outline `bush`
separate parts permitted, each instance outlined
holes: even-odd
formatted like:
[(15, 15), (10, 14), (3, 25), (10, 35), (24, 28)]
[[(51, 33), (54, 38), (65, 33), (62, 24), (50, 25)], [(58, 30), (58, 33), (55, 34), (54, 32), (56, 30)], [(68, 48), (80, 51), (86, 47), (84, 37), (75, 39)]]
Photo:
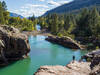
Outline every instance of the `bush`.
[(96, 46), (96, 50), (100, 49), (99, 48), (99, 46)]

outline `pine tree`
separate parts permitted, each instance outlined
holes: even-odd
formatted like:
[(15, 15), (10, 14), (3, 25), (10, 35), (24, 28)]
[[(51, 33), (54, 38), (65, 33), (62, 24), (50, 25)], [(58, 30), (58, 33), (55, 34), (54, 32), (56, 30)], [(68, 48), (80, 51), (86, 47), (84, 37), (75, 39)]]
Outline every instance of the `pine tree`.
[(8, 23), (10, 16), (8, 11), (4, 11), (3, 13), (4, 21), (5, 19), (5, 24), (9, 24)]
[(95, 6), (90, 12), (89, 23), (93, 36), (98, 36), (99, 33), (100, 35), (100, 18), (99, 13), (96, 8)]
[(47, 20), (46, 21), (48, 25), (48, 30), (51, 31), (52, 23), (51, 13), (50, 15), (49, 13), (46, 17)]
[(66, 15), (64, 22), (65, 22), (64, 27), (66, 31), (67, 31), (70, 26), (69, 21), (70, 23), (71, 17), (70, 19), (70, 15)]
[(29, 17), (29, 20), (34, 21), (35, 19), (34, 13), (32, 17)]
[(4, 20), (3, 13), (2, 3), (0, 1), (0, 24), (4, 24)]
[(53, 34), (57, 34), (58, 30), (58, 18), (57, 14), (54, 14), (50, 17), (52, 17), (52, 22), (51, 27), (51, 31)]
[(90, 25), (88, 24), (89, 18), (89, 9), (85, 8), (83, 9), (82, 9), (81, 13), (78, 15), (80, 15), (79, 19), (77, 23), (78, 24), (75, 30), (76, 30), (76, 36), (80, 36), (84, 37), (87, 36), (91, 36), (91, 34)]
[(2, 7), (4, 11), (7, 11), (7, 6), (5, 1), (2, 2)]

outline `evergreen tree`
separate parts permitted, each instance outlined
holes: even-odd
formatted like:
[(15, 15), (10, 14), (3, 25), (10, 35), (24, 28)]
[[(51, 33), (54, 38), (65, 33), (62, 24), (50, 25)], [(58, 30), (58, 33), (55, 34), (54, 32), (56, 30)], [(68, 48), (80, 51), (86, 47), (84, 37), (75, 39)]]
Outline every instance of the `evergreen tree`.
[(7, 6), (5, 1), (2, 2), (2, 7), (4, 11), (7, 11)]
[(46, 21), (48, 25), (48, 30), (51, 31), (51, 27), (52, 21), (51, 14), (48, 14), (46, 17), (47, 20)]
[(4, 24), (4, 20), (3, 13), (2, 3), (0, 1), (0, 24)]
[(51, 31), (53, 34), (57, 34), (58, 30), (58, 18), (57, 14), (52, 14), (51, 19), (52, 17), (51, 26)]
[(95, 6), (90, 12), (90, 15), (88, 19), (89, 20), (88, 24), (89, 23), (92, 33), (93, 36), (98, 36), (99, 33), (100, 35), (100, 18), (99, 13), (96, 8)]
[(34, 13), (32, 17), (29, 17), (29, 20), (34, 21), (35, 19)]
[(5, 24), (9, 24), (8, 23), (10, 16), (8, 11), (4, 11), (3, 13), (4, 21), (5, 19)]
[(64, 22), (65, 22), (64, 27), (66, 31), (67, 31), (70, 26), (69, 21), (70, 23), (71, 18), (70, 20), (70, 15), (66, 15)]
[(89, 18), (89, 10), (87, 8), (83, 8), (85, 9), (81, 9), (83, 10), (81, 11), (79, 19), (77, 23), (78, 24), (75, 30), (76, 34), (76, 36), (80, 36), (84, 37), (87, 36), (91, 36), (91, 34), (90, 25), (88, 24)]

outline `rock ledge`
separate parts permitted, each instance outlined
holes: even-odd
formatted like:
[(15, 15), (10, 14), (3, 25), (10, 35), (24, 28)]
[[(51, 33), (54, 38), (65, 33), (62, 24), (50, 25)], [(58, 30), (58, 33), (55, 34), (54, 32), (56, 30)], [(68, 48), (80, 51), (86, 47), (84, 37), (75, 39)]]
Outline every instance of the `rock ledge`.
[(41, 66), (38, 70), (34, 75), (89, 75), (90, 71), (91, 71), (89, 66), (90, 64), (91, 63), (83, 62), (79, 62), (75, 61), (74, 63), (72, 62), (66, 66), (59, 66), (61, 65), (53, 66)]
[(73, 49), (84, 49), (84, 47), (81, 47), (83, 46), (79, 44), (75, 41), (69, 37), (60, 37), (48, 36), (46, 39), (46, 40), (51, 42), (54, 43), (59, 44), (65, 47)]

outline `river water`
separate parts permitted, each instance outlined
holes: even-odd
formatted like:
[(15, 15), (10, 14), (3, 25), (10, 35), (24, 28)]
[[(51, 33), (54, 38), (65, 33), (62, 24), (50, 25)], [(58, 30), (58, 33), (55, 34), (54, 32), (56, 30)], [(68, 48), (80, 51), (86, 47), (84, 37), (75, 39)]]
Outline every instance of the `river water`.
[(76, 60), (79, 60), (81, 56), (85, 54), (86, 53), (88, 52), (86, 51), (77, 50), (73, 50), (66, 48), (65, 48), (59, 45), (53, 44), (45, 40), (45, 38), (47, 37), (38, 35), (36, 36), (30, 36), (29, 39), (31, 50), (29, 57), (29, 58), (21, 60), (11, 64), (12, 65), (10, 65), (6, 67), (1, 68), (0, 71), (0, 75), (33, 75), (34, 71), (35, 73), (37, 69), (42, 65), (65, 65), (69, 63), (71, 60), (72, 62), (72, 56), (74, 55), (76, 56)]
[(21, 60), (18, 61), (13, 63), (12, 64), (2, 68), (0, 68), (0, 75), (33, 75), (34, 71), (35, 73), (36, 71), (40, 66), (45, 65), (65, 65), (69, 63), (71, 60), (72, 62), (72, 56), (74, 55), (76, 56), (76, 60), (79, 60), (81, 56), (85, 54), (86, 52), (87, 54), (87, 51), (77, 50), (73, 50), (66, 48), (63, 47), (59, 45), (55, 44), (53, 44), (45, 40), (46, 36), (36, 35), (38, 36), (30, 36), (29, 38), (30, 48), (31, 46), (31, 51), (28, 58)]

